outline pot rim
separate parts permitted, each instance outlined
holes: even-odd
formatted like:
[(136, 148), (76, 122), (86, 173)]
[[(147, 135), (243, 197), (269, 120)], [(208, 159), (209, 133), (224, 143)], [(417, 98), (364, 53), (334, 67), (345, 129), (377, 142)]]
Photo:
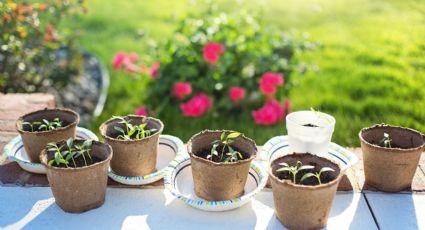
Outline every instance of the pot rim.
[[(322, 157), (317, 155), (311, 154), (311, 155), (324, 159), (333, 163), (336, 164), (340, 171), (337, 177), (333, 180), (329, 182), (316, 185), (308, 185), (296, 184), (289, 180), (284, 180), (280, 179), (275, 175), (273, 174), (271, 164), (272, 166), (273, 162), (282, 157), (284, 156), (282, 156), (273, 160), (269, 167), (268, 172), (269, 176), (274, 180), (280, 184), (283, 185), (298, 189), (311, 190), (325, 189), (326, 188), (331, 187), (337, 183), (339, 183), (340, 180), (345, 173), (339, 164), (333, 160)], [(291, 153), (294, 154), (301, 154), (305, 155), (311, 153)]]
[[(98, 141), (93, 140), (93, 143), (96, 144), (107, 146), (109, 150), (109, 154), (107, 158), (101, 161), (91, 165), (74, 168), (65, 168), (53, 166), (48, 165), (45, 161), (46, 160), (47, 162), (47, 153), (46, 148), (41, 152), (40, 157), (40, 161), (43, 166), (48, 170), (53, 170), (67, 172), (72, 172), (77, 171), (88, 170), (97, 167), (98, 165), (102, 165), (105, 164), (111, 160), (113, 155), (113, 150), (111, 146), (109, 144)], [(56, 143), (61, 143), (59, 142), (58, 142)]]
[[(19, 117), (15, 123), (16, 128), (19, 133), (22, 134), (39, 134), (54, 133), (68, 129), (75, 126), (79, 123), (80, 119), (80, 118), (79, 114), (72, 110), (67, 108), (56, 108), (52, 109), (46, 108), (44, 109), (38, 110), (25, 114), (24, 115)], [(66, 113), (70, 114), (76, 117), (75, 121), (63, 127), (58, 128), (53, 130), (39, 131), (33, 131), (35, 132), (27, 131), (23, 130), (22, 125), (24, 121), (25, 117), (29, 116), (34, 114), (47, 112), (48, 111), (54, 112), (54, 111)]]
[(122, 117), (133, 117), (140, 118), (148, 120), (151, 120), (159, 124), (160, 124), (160, 129), (157, 131), (152, 135), (139, 140), (132, 139), (130, 140), (123, 140), (115, 138), (113, 138), (107, 135), (104, 132), (108, 126), (112, 121), (119, 120), (116, 118), (111, 118), (104, 122), (103, 122), (99, 128), (100, 133), (103, 138), (107, 140), (112, 142), (125, 143), (135, 143), (144, 141), (155, 137), (161, 134), (163, 130), (164, 126), (163, 122), (159, 119), (153, 117), (138, 115), (127, 115)]
[[(381, 150), (387, 152), (410, 152), (419, 150), (424, 148), (425, 146), (425, 135), (418, 131), (407, 127), (398, 126), (386, 124), (382, 123), (383, 124), (376, 124), (372, 126), (363, 128), (360, 131), (358, 135), (361, 142), (371, 148), (373, 148)], [(406, 130), (413, 133), (420, 135), (422, 137), (423, 141), (422, 145), (412, 148), (388, 148), (373, 144), (364, 139), (362, 135), (365, 131), (379, 128), (383, 128), (381, 127), (387, 127), (397, 129)]]
[(247, 137), (242, 133), (241, 133), (240, 137), (241, 137), (246, 140), (253, 143), (255, 148), (255, 151), (249, 158), (228, 163), (220, 162), (214, 162), (198, 156), (194, 154), (189, 151), (189, 146), (192, 146), (192, 142), (193, 138), (207, 133), (215, 133), (230, 132), (235, 131), (233, 132), (237, 132), (239, 131), (229, 130), (213, 130), (205, 129), (198, 133), (197, 133), (191, 137), (187, 143), (187, 144), (186, 148), (188, 153), (191, 158), (210, 165), (217, 166), (232, 166), (242, 164), (246, 164), (244, 163), (250, 162), (256, 158), (258, 150), (257, 146), (254, 140), (251, 139)]

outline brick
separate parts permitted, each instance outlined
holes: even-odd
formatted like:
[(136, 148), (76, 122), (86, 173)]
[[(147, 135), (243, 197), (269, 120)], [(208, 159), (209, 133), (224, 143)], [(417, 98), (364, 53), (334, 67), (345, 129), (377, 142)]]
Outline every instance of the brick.
[(22, 176), (23, 178), (27, 172), (26, 172), (21, 169), (19, 165), (15, 162), (9, 162), (6, 164), (0, 165), (0, 184), (14, 184), (23, 185), (21, 184), (20, 184)]

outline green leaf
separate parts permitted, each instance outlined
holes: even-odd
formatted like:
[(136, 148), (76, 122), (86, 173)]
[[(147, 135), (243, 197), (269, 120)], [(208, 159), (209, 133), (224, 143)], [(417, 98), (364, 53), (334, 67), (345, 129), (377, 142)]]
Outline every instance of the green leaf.
[(241, 135), (241, 133), (237, 132), (233, 132), (231, 133), (226, 137), (232, 139), (233, 139)]
[(223, 141), (225, 137), (225, 132), (222, 132), (221, 137), (220, 135), (220, 140), (222, 140)]
[(54, 160), (53, 159), (49, 161), (48, 164), (50, 167), (54, 162)]
[(72, 138), (68, 138), (70, 139), (67, 139), (66, 143), (69, 149), (70, 148), (73, 146), (74, 139)]
[(50, 121), (45, 120), (47, 119), (42, 119), (43, 122), (47, 125), (51, 124), (48, 122)]
[(83, 142), (83, 146), (87, 147), (85, 148), (90, 148), (92, 145), (93, 140), (89, 139), (88, 139)]
[(280, 162), (282, 163), (279, 163), (279, 165), (287, 167), (288, 167), (290, 166), (286, 163), (284, 162)]
[(305, 174), (301, 177), (300, 182), (301, 182), (311, 177), (315, 177), (316, 175), (312, 173), (307, 173)]
[(321, 173), (329, 171), (335, 171), (335, 170), (329, 167), (324, 167), (320, 170), (320, 174)]
[(127, 135), (131, 137), (135, 132), (137, 130), (133, 128), (129, 130)]
[(286, 171), (290, 171), (292, 170), (288, 167), (283, 167), (278, 169), (277, 168), (276, 172)]
[(122, 128), (115, 126), (114, 125), (114, 129), (124, 134), (125, 136), (125, 132)]
[(305, 165), (301, 166), (298, 170), (299, 171), (304, 170), (313, 169), (316, 167), (309, 165)]

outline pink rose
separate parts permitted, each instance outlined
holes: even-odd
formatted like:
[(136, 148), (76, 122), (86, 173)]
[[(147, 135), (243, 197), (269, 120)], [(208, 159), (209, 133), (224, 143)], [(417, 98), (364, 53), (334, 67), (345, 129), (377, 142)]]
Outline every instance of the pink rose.
[(204, 46), (203, 51), (203, 57), (206, 62), (210, 64), (214, 64), (218, 62), (219, 59), (221, 54), (224, 53), (225, 49), (223, 45), (219, 43), (215, 42), (209, 42)]
[(210, 109), (212, 105), (212, 102), (210, 98), (204, 93), (199, 93), (187, 102), (180, 105), (180, 108), (182, 112), (183, 116), (190, 117), (200, 117)]
[(151, 67), (149, 71), (150, 76), (154, 79), (156, 79), (157, 78), (159, 73), (160, 63), (159, 61), (156, 61)]
[(148, 116), (148, 114), (146, 108), (144, 106), (140, 106), (140, 107), (136, 109), (135, 114), (136, 115), (144, 116)]
[(127, 56), (129, 61), (132, 63), (137, 63), (139, 58), (138, 54), (134, 52), (131, 53), (127, 55), (129, 56)]
[(173, 87), (173, 88), (172, 92), (175, 97), (180, 100), (184, 98), (192, 93), (192, 88), (190, 83), (184, 82), (176, 82)]
[(114, 57), (112, 63), (113, 68), (116, 69), (120, 69), (125, 63), (126, 62), (128, 61), (128, 57), (126, 53), (124, 52), (118, 52)]
[(244, 99), (245, 95), (245, 89), (242, 87), (231, 87), (229, 90), (228, 95), (231, 101), (235, 103), (236, 103)]
[(261, 92), (267, 96), (272, 96), (276, 93), (277, 89), (278, 86), (282, 86), (284, 83), (284, 79), (282, 74), (270, 72), (266, 72), (261, 76), (260, 83), (260, 88)]
[(270, 100), (265, 103), (262, 107), (255, 111), (252, 111), (252, 115), (256, 124), (261, 125), (272, 125), (276, 124), (281, 121), (282, 121), (285, 116), (285, 112), (284, 108), (280, 105), (278, 101), (274, 100)]

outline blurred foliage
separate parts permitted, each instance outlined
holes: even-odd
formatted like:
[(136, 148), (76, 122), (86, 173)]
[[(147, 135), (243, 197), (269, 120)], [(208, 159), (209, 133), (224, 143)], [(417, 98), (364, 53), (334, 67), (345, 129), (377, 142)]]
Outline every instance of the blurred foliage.
[(57, 27), (63, 18), (80, 13), (84, 10), (84, 4), (83, 0), (67, 0), (61, 1), (49, 0), (40, 2), (12, 1), (0, 2), (0, 92), (6, 93), (46, 91), (50, 86), (57, 90), (66, 85), (78, 76), (83, 67), (83, 58), (75, 39), (77, 36), (73, 31), (67, 30), (58, 31)]

